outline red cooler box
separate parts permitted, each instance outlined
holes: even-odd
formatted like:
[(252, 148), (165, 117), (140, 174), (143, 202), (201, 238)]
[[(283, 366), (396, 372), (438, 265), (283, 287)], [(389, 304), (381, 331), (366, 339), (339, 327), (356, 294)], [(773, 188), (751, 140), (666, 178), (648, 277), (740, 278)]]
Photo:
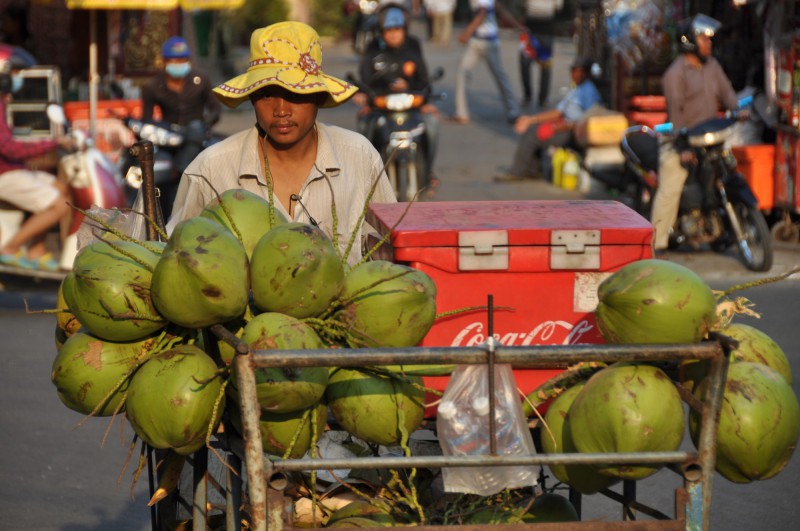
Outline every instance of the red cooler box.
[[(645, 218), (619, 202), (583, 200), (532, 200), (527, 201), (445, 202), (413, 203), (403, 218), (407, 203), (371, 204), (368, 220), (383, 235), (393, 227), (390, 247), (378, 257), (417, 268), (428, 274), (437, 285), (437, 313), (487, 305), (488, 295), (494, 296), (494, 336), (505, 345), (603, 343), (594, 321), (598, 285), (614, 271), (631, 262), (652, 257), (652, 226)], [(421, 346), (468, 346), (483, 343), (486, 338), (487, 313), (482, 309), (438, 319), (422, 342)], [(563, 369), (515, 370), (517, 385), (527, 394)], [(427, 387), (444, 391), (449, 377), (427, 377)]]

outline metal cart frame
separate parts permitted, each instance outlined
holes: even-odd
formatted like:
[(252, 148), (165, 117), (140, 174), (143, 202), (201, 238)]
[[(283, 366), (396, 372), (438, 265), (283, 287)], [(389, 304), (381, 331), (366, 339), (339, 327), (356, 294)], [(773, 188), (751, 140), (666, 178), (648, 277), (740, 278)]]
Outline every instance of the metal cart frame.
[[(647, 345), (540, 345), (517, 347), (501, 346), (492, 339), (492, 313), (490, 300), (488, 341), (475, 347), (416, 347), (412, 348), (251, 351), (249, 346), (220, 325), (211, 326), (208, 330), (234, 347), (243, 431), (242, 440), (226, 434), (221, 444), (227, 454), (226, 486), (214, 485), (225, 497), (225, 530), (242, 530), (242, 468), (246, 467), (249, 501), (248, 528), (260, 531), (282, 531), (295, 529), (282, 492), (285, 482), (280, 480), (283, 472), (315, 470), (461, 467), (570, 464), (665, 464), (683, 477), (684, 486), (676, 490), (674, 519), (635, 501), (635, 482), (626, 480), (622, 496), (607, 490), (605, 494), (623, 503), (624, 522), (584, 522), (549, 524), (516, 524), (514, 528), (525, 529), (533, 525), (538, 529), (585, 530), (680, 530), (695, 531), (708, 529), (720, 410), (732, 341), (723, 335), (699, 344)], [(539, 368), (566, 367), (582, 362), (613, 362), (622, 360), (655, 363), (673, 363), (682, 360), (710, 360), (707, 400), (700, 401), (676, 383), (681, 396), (691, 409), (702, 414), (698, 451), (576, 454), (566, 453), (513, 456), (496, 455), (494, 415), (489, 413), (493, 455), (477, 456), (458, 456), (365, 457), (333, 459), (267, 459), (263, 451), (259, 427), (260, 407), (257, 402), (255, 369), (262, 367), (351, 367), (405, 364), (489, 364), (490, 406), (493, 410), (494, 364), (510, 364), (516, 368)], [(207, 453), (206, 448), (192, 455), (194, 482), (192, 501), (180, 500), (186, 507), (191, 504), (193, 530), (203, 531), (209, 527)], [(132, 148), (142, 164), (145, 212), (163, 225), (157, 207), (152, 169), (153, 146), (143, 141)], [(158, 530), (175, 512), (176, 500), (168, 498), (152, 508), (153, 529)], [(417, 531), (445, 531), (468, 526), (425, 526), (397, 527)], [(155, 490), (154, 458), (151, 450), (148, 461), (151, 493)], [(507, 525), (469, 525), (471, 529), (507, 529)], [(658, 519), (641, 521), (633, 520), (636, 510)], [(147, 238), (157, 239), (156, 230), (150, 226)]]

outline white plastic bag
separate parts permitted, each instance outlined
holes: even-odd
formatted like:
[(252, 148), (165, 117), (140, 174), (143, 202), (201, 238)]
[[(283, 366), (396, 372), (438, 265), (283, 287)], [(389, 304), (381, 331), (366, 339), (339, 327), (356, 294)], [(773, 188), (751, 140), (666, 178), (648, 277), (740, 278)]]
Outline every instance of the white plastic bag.
[[(445, 456), (479, 455), (490, 455), (489, 394), (488, 365), (460, 365), (454, 370), (438, 408), (437, 421), (437, 436)], [(535, 450), (531, 435), (523, 415), (511, 365), (494, 365), (496, 450), (498, 455), (535, 455)], [(448, 492), (460, 492), (489, 496), (508, 488), (518, 488), (536, 485), (540, 466), (498, 466), (486, 467), (443, 467), (444, 489)]]

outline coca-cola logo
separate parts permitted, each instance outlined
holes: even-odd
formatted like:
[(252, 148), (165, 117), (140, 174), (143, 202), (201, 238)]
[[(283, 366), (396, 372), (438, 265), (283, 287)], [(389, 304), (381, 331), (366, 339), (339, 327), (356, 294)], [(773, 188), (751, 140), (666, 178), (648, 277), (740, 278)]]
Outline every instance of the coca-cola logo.
[[(586, 319), (574, 324), (560, 320), (548, 320), (538, 324), (529, 330), (518, 332), (512, 332), (494, 333), (494, 338), (504, 346), (525, 346), (539, 344), (559, 344), (568, 345), (581, 343), (584, 336), (595, 329), (594, 324)], [(452, 341), (450, 346), (474, 346), (486, 342), (486, 333), (484, 329), (484, 323), (478, 321), (469, 324), (456, 334)]]

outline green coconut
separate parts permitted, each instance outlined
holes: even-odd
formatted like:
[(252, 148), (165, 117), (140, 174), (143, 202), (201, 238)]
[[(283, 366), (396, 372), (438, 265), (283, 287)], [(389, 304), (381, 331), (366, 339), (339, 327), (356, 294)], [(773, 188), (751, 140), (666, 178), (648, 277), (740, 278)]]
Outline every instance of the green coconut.
[(123, 342), (141, 340), (164, 327), (167, 323), (166, 319), (158, 313), (151, 299), (151, 289), (152, 273), (160, 259), (160, 255), (134, 242), (115, 241), (113, 245), (97, 240), (83, 248), (76, 257), (72, 269), (63, 283), (64, 290), (63, 294), (68, 307), (85, 329), (93, 335), (106, 340)]
[[(126, 403), (127, 417), (136, 434), (145, 442), (156, 449), (172, 449), (183, 456), (192, 453), (205, 446), (207, 432), (215, 430), (225, 405), (224, 396), (220, 396), (222, 387), (222, 379), (213, 360), (199, 348), (193, 345), (182, 345), (155, 355), (141, 366), (130, 381)], [(215, 403), (221, 401), (215, 415)]]
[[(64, 296), (65, 284), (69, 284), (74, 283), (74, 275), (68, 274), (61, 283), (57, 292), (55, 341), (58, 350), (65, 342), (70, 337), (80, 329), (81, 325), (76, 316), (69, 310), (68, 305)], [(70, 284), (69, 289), (73, 289)]]
[[(317, 438), (321, 437), (327, 422), (327, 407), (322, 401), (312, 406), (312, 407), (287, 413), (275, 413), (262, 411), (260, 416), (259, 427), (264, 452), (282, 458), (300, 458), (311, 448), (314, 432), (314, 420), (316, 420), (316, 433)], [(234, 407), (230, 409), (231, 423), (241, 434), (243, 431), (241, 415), (239, 407)]]
[(128, 386), (127, 380), (112, 395), (112, 391), (126, 376), (130, 376), (140, 359), (146, 356), (153, 346), (154, 338), (132, 342), (113, 342), (104, 340), (83, 332), (77, 332), (68, 338), (59, 350), (52, 367), (51, 380), (57, 389), (59, 399), (70, 409), (88, 415), (101, 406), (95, 416), (111, 416), (120, 405)]
[[(772, 478), (784, 469), (795, 450), (800, 434), (800, 406), (791, 386), (777, 371), (759, 363), (740, 362), (729, 365), (721, 407), (717, 439), (716, 469), (722, 476), (735, 483), (744, 483)], [(693, 441), (698, 446), (702, 419), (698, 413), (692, 411), (689, 418), (690, 434)], [(706, 397), (710, 383), (707, 377), (699, 383), (694, 394), (703, 401)]]
[[(547, 454), (556, 453), (574, 453), (579, 452), (571, 434), (569, 410), (575, 398), (584, 388), (586, 382), (580, 382), (565, 390), (551, 402), (544, 417), (544, 422), (549, 429), (541, 428), (541, 444), (543, 452)], [(550, 470), (554, 477), (585, 495), (593, 494), (616, 483), (619, 479), (601, 474), (589, 465), (573, 465), (555, 464), (549, 466)]]
[(242, 316), (248, 303), (248, 261), (244, 247), (229, 230), (206, 218), (196, 217), (181, 221), (175, 228), (153, 273), (151, 293), (155, 306), (170, 322), (189, 328), (200, 328), (231, 321)]
[(580, 518), (573, 504), (565, 497), (552, 492), (548, 492), (540, 495), (535, 498), (529, 510), (523, 517), (523, 521), (529, 523), (578, 522)]
[[(791, 385), (793, 380), (792, 370), (787, 357), (781, 347), (765, 333), (749, 325), (736, 323), (730, 325), (720, 332), (734, 339), (739, 343), (738, 347), (730, 352), (730, 363), (746, 362), (759, 363), (767, 366), (776, 371)], [(706, 360), (683, 360), (680, 365), (680, 381), (688, 390), (693, 390), (695, 385), (707, 375), (710, 361)]]
[(279, 312), (299, 318), (313, 317), (323, 313), (343, 289), (345, 273), (341, 260), (332, 242), (322, 230), (315, 226), (301, 223), (286, 223), (272, 229), (260, 239), (253, 252), (250, 272), (252, 284), (253, 299), (256, 306), (264, 311)]
[(215, 222), (229, 229), (234, 235), (238, 234), (249, 258), (258, 242), (273, 226), (270, 215), (274, 216), (274, 226), (287, 222), (285, 217), (278, 209), (271, 209), (270, 202), (258, 195), (245, 189), (237, 188), (227, 190), (208, 203), (199, 215)]
[[(574, 399), (569, 409), (569, 423), (573, 442), (579, 451), (585, 453), (667, 452), (678, 450), (683, 438), (685, 421), (682, 400), (672, 381), (658, 368), (649, 365), (618, 362), (594, 374)], [(605, 465), (596, 467), (600, 473), (624, 479), (642, 479), (656, 472), (662, 465)]]
[(400, 444), (405, 433), (406, 437), (421, 426), (424, 414), (424, 394), (421, 377), (408, 376), (400, 378), (354, 369), (337, 368), (332, 371), (325, 394), (330, 410), (340, 425), (351, 434), (370, 443), (392, 446)]
[[(286, 367), (282, 368), (261, 367), (254, 369), (258, 401), (263, 411), (278, 413), (286, 413), (309, 408), (321, 399), (328, 383), (329, 371), (328, 367)], [(249, 346), (252, 351), (263, 350), (288, 349), (307, 350), (324, 348), (322, 342), (313, 329), (298, 319), (280, 313), (268, 312), (256, 316), (244, 327), (242, 338)], [(234, 364), (234, 382), (236, 369)]]
[(651, 259), (637, 261), (623, 267), (601, 283), (598, 289), (598, 305), (595, 311), (596, 323), (604, 338), (611, 343), (694, 343), (703, 339), (716, 322), (716, 300), (710, 287), (694, 272), (685, 266), (664, 260)]
[(397, 525), (397, 520), (392, 516), (391, 511), (387, 504), (377, 499), (368, 501), (364, 500), (356, 500), (338, 509), (332, 513), (326, 523), (326, 527), (392, 527)]
[(375, 347), (408, 347), (416, 345), (423, 339), (433, 324), (436, 314), (436, 286), (426, 273), (403, 265), (378, 260), (366, 262), (349, 271), (345, 278), (345, 287), (341, 297), (344, 306), (335, 314), (335, 318), (348, 326), (352, 337), (357, 341), (354, 346)]

